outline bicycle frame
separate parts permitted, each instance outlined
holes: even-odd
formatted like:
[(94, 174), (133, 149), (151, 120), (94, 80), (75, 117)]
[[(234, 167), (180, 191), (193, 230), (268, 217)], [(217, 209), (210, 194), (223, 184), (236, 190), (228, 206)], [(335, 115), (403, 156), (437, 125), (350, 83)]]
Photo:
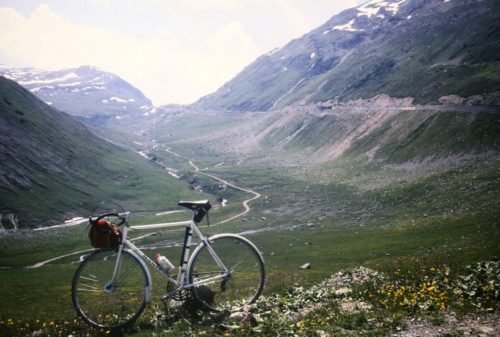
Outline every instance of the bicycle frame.
[[(147, 275), (148, 283), (146, 298), (146, 302), (149, 303), (151, 299), (152, 289), (152, 278), (149, 269), (144, 261), (148, 263), (167, 280), (174, 283), (176, 286), (174, 290), (166, 294), (167, 297), (172, 295), (181, 290), (210, 283), (227, 277), (231, 272), (223, 263), (212, 248), (208, 237), (203, 234), (194, 221), (194, 215), (191, 220), (177, 222), (147, 225), (129, 226), (128, 219), (130, 212), (123, 214), (126, 220), (123, 227), (122, 238), (122, 242), (119, 247), (111, 284), (114, 284), (121, 267), (121, 257), (123, 249), (127, 249), (128, 252), (136, 256), (141, 263)], [(176, 279), (171, 278), (159, 265), (144, 253), (128, 239), (128, 235), (129, 229), (155, 229), (164, 228), (179, 227), (186, 226), (184, 240), (179, 267), (180, 270)], [(195, 251), (205, 244), (210, 254), (223, 273), (220, 275), (201, 281), (189, 283), (188, 275), (191, 263), (191, 258), (190, 251), (193, 233), (201, 240)]]
[[(162, 283), (155, 295), (160, 295), (167, 311), (172, 302), (185, 302), (189, 307), (193, 304), (202, 311), (223, 313), (245, 310), (246, 306), (256, 301), (263, 291), (265, 280), (264, 260), (262, 254), (250, 240), (238, 234), (224, 233), (206, 236), (198, 226), (211, 207), (209, 200), (181, 201), (178, 205), (193, 210), (191, 221), (132, 226), (129, 224), (130, 212), (104, 212), (100, 215), (94, 215), (94, 210), (88, 221), (91, 226), (115, 224), (121, 226), (121, 240), (111, 245), (96, 250), (82, 261), (74, 274), (71, 286), (71, 297), (76, 313), (88, 324), (99, 329), (118, 330), (133, 325), (147, 306), (153, 299), (153, 281), (149, 264), (167, 281), (167, 285)], [(128, 238), (129, 232), (134, 229), (143, 230), (158, 228), (169, 228), (185, 226), (184, 242), (178, 269), (175, 274), (162, 269), (154, 259), (147, 256), (135, 241), (156, 233), (140, 233), (134, 238)]]

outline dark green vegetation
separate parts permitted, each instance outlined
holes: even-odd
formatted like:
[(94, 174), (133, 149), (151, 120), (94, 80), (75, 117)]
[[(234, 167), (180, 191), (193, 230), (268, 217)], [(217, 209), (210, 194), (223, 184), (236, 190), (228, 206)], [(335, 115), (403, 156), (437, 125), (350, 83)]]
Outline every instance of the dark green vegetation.
[(0, 177), (0, 207), (14, 210), (19, 220), (20, 226), (38, 226), (78, 215), (86, 215), (97, 202), (105, 200), (117, 201), (129, 209), (163, 210), (169, 205), (174, 205), (177, 200), (189, 195), (184, 186), (159, 167), (146, 161), (138, 155), (104, 141), (88, 131), (86, 127), (66, 114), (48, 106), (13, 81), (0, 77)]
[[(414, 97), (418, 103), (434, 101), (443, 96), (453, 94), (463, 96), (499, 91), (500, 7), (497, 1), (435, 1), (413, 0), (402, 3), (396, 14), (386, 11), (378, 12), (385, 17), (359, 17), (357, 9), (350, 9), (335, 16), (323, 25), (302, 37), (292, 41), (281, 49), (262, 56), (214, 93), (201, 99), (197, 105), (202, 108), (247, 111), (264, 111), (275, 108), (280, 108), (308, 97), (307, 102), (334, 100), (346, 101), (358, 98), (368, 98), (384, 93), (394, 97)], [(352, 20), (355, 31), (338, 30), (333, 28), (347, 24)]]

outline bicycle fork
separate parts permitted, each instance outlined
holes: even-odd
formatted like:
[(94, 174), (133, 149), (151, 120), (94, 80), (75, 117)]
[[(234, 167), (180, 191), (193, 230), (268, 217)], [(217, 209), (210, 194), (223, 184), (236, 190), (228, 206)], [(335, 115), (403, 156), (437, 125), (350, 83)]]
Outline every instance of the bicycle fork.
[(120, 244), (118, 250), (117, 257), (113, 272), (112, 279), (105, 283), (104, 290), (106, 292), (112, 292), (116, 287), (118, 282), (117, 278), (121, 271), (122, 260), (121, 255), (122, 257), (123, 245)]
[[(111, 279), (105, 284), (104, 289), (105, 292), (111, 292), (118, 286), (119, 278), (120, 273), (121, 275), (123, 250), (126, 246), (128, 248), (127, 253), (131, 255), (138, 261), (142, 268), (145, 273), (146, 278), (145, 301), (146, 303), (150, 303), (152, 298), (152, 278), (148, 268), (145, 263), (143, 259), (135, 252), (139, 251), (137, 247), (127, 240), (125, 243), (120, 244), (118, 249), (116, 261)], [(127, 237), (128, 228), (125, 226), (123, 233), (123, 237)]]

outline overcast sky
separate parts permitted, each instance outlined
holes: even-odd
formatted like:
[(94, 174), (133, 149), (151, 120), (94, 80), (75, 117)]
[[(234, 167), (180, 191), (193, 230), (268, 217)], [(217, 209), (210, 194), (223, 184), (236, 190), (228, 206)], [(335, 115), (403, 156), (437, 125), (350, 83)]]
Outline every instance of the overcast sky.
[(200, 97), (216, 90), (259, 56), (285, 44), (317, 27), (342, 10), (362, 4), (364, 0), (99, 0), (0, 0), (0, 64), (10, 67), (32, 67), (51, 70), (88, 65), (96, 66), (106, 71), (115, 73), (141, 90), (157, 105), (171, 103), (191, 103)]

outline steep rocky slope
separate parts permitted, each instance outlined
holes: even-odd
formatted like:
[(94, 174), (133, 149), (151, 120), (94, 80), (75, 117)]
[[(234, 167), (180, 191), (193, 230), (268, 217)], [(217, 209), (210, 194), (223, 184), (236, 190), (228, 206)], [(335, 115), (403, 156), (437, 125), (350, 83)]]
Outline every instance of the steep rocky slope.
[(322, 26), (278, 49), (260, 57), (214, 93), (202, 98), (194, 106), (200, 108), (245, 111), (262, 111), (280, 108), (295, 102), (345, 101), (358, 98), (368, 98), (381, 94), (399, 97), (414, 97), (417, 103), (431, 102), (448, 95), (468, 96), (500, 91), (500, 53), (500, 4), (493, 0), (390, 0), (386, 1), (372, 0), (361, 6), (347, 10), (333, 17)]

